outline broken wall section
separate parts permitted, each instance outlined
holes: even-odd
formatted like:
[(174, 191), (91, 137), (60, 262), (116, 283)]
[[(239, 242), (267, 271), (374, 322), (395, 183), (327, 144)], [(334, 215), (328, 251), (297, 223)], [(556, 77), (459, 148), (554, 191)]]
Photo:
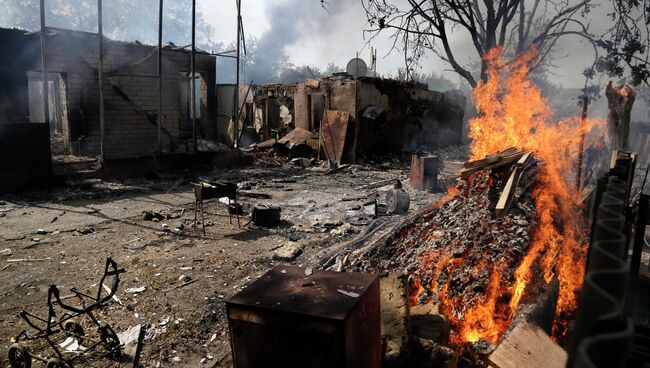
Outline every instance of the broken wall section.
[[(104, 40), (104, 82), (106, 159), (146, 156), (157, 153), (158, 78), (157, 73), (157, 47), (131, 43)], [(97, 35), (85, 32), (49, 30), (46, 36), (46, 63), (49, 78), (57, 78), (59, 88), (50, 91), (55, 108), (54, 113), (61, 112), (59, 122), (64, 135), (64, 143), (67, 153), (90, 156), (99, 154), (100, 140), (98, 74), (98, 44)], [(191, 149), (190, 82), (191, 54), (183, 49), (164, 48), (162, 52), (163, 78), (162, 145), (163, 153), (185, 152)], [(32, 104), (28, 101), (35, 98), (26, 86), (35, 81), (39, 87), (41, 67), (39, 34), (26, 35), (22, 30), (0, 29), (0, 38), (11, 37), (12, 46), (18, 50), (22, 56), (20, 67), (13, 71), (17, 78), (9, 79), (11, 86), (4, 89), (15, 100), (19, 101), (19, 112), (0, 105), (0, 116), (11, 116), (11, 121), (30, 122), (35, 114), (29, 105), (38, 106), (38, 100)], [(216, 75), (216, 58), (199, 51), (196, 55), (197, 89), (197, 138), (212, 139), (216, 137), (215, 85)]]
[(28, 183), (45, 186), (49, 184), (52, 174), (52, 169), (50, 149), (49, 127), (44, 123), (44, 119), (40, 121), (30, 120), (30, 104), (28, 90), (29, 83), (28, 76), (29, 66), (36, 60), (40, 61), (40, 43), (38, 34), (25, 35), (25, 31), (14, 29), (0, 29), (0, 42), (3, 46), (0, 50), (0, 81), (0, 148), (0, 193), (12, 191), (22, 188)]
[(314, 131), (320, 129), (325, 109), (345, 111), (349, 113), (343, 160), (352, 163), (356, 158), (381, 154), (410, 152), (432, 150), (447, 146), (461, 144), (463, 135), (463, 119), (466, 103), (465, 97), (460, 91), (438, 92), (428, 90), (424, 84), (377, 78), (364, 77), (357, 80), (340, 75), (297, 85), (294, 100), (296, 127)]
[[(246, 147), (255, 143), (278, 137), (295, 127), (294, 96), (296, 89), (296, 84), (241, 84), (239, 91), (240, 117), (239, 115), (240, 147)], [(233, 120), (233, 95), (236, 84), (218, 84), (217, 89), (217, 111), (219, 132), (218, 136), (221, 141), (228, 144), (232, 144), (234, 131)]]

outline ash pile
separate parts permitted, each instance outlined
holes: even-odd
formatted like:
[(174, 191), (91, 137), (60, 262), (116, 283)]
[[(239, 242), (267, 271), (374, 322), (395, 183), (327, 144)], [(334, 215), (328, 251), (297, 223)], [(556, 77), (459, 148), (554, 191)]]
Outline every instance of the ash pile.
[[(367, 251), (350, 260), (347, 269), (354, 271), (407, 273), (411, 307), (432, 303), (436, 304), (451, 324), (447, 344), (467, 343), (487, 354), (495, 345), (513, 320), (513, 313), (508, 304), (512, 295), (510, 291), (515, 281), (515, 270), (527, 252), (532, 230), (536, 221), (535, 205), (532, 195), (540, 162), (532, 153), (509, 149), (477, 161), (466, 162), (456, 186), (450, 188), (447, 197), (413, 216), (389, 236), (369, 247)], [(487, 303), (497, 303), (487, 307), (493, 319), (489, 321), (471, 321), (478, 317), (469, 313), (482, 308)], [(544, 290), (531, 290), (527, 287), (526, 294), (533, 298)], [(495, 326), (480, 326), (483, 322)]]

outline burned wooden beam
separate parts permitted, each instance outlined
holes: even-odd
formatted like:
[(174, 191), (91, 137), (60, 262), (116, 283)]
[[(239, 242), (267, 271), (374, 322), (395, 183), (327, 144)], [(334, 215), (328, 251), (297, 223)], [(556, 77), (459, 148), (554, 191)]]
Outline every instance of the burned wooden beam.
[(465, 169), (461, 170), (460, 175), (461, 179), (465, 180), (478, 171), (492, 169), (508, 165), (520, 159), (525, 153), (524, 151), (518, 151), (514, 148), (510, 148), (506, 150), (501, 151), (483, 159), (464, 163)]
[(527, 152), (518, 160), (500, 196), (495, 208), (496, 214), (497, 217), (501, 217), (507, 213), (513, 201), (517, 187), (527, 164), (531, 158), (532, 152)]

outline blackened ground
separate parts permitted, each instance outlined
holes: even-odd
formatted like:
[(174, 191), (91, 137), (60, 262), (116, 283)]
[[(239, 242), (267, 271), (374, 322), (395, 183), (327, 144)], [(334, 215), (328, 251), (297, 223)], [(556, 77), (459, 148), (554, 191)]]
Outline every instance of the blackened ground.
[[(6, 362), (6, 353), (12, 339), (26, 327), (17, 315), (23, 308), (43, 316), (46, 312), (47, 287), (51, 284), (59, 285), (64, 296), (72, 286), (84, 292), (96, 291), (105, 258), (111, 256), (126, 270), (117, 295), (125, 306), (111, 302), (98, 316), (113, 325), (118, 333), (136, 324), (150, 324), (141, 361), (145, 367), (181, 367), (214, 366), (219, 359), (229, 353), (229, 341), (225, 311), (225, 299), (233, 295), (275, 265), (285, 263), (316, 267), (347, 241), (361, 236), (378, 220), (373, 218), (374, 208), (362, 197), (375, 191), (384, 192), (393, 185), (367, 189), (367, 184), (398, 177), (411, 196), (411, 213), (440, 197), (443, 192), (431, 194), (411, 190), (408, 181), (409, 160), (392, 158), (363, 165), (354, 165), (329, 175), (320, 167), (302, 168), (286, 162), (277, 167), (259, 163), (241, 169), (170, 173), (151, 180), (139, 179), (116, 181), (89, 180), (69, 183), (64, 187), (45, 192), (26, 193), (0, 198), (0, 251), (5, 250), (0, 257), (0, 365)], [(206, 201), (206, 237), (192, 227), (194, 198), (190, 183), (201, 179), (238, 181), (243, 190), (271, 194), (273, 199), (240, 198), (248, 215), (253, 204), (273, 204), (281, 207), (283, 223), (278, 228), (268, 229), (249, 226), (238, 227), (234, 218), (231, 225), (224, 205), (215, 200)], [(441, 176), (443, 188), (452, 183), (453, 171), (464, 159), (465, 147), (441, 151), (441, 156), (450, 158)], [(276, 261), (273, 257), (278, 248), (289, 244), (298, 244), (304, 250), (294, 261)], [(160, 221), (144, 220), (142, 211), (150, 211), (163, 215)], [(145, 286), (145, 291), (140, 294), (129, 294), (125, 290)], [(197, 280), (186, 286), (166, 291), (181, 284), (185, 280)], [(41, 259), (32, 261), (6, 262), (10, 259)], [(241, 225), (247, 224), (250, 216), (243, 216)], [(403, 217), (395, 215), (387, 220), (398, 221)]]

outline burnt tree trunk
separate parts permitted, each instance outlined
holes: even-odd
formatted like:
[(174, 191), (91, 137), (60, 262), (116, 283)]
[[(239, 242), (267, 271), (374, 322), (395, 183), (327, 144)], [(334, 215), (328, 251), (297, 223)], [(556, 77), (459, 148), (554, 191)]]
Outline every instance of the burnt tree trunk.
[(631, 114), (632, 107), (636, 96), (636, 92), (632, 87), (628, 86), (613, 87), (611, 80), (606, 87), (606, 93), (609, 108), (608, 121), (609, 134), (613, 144), (613, 149), (626, 151), (630, 150), (629, 141), (629, 134)]

